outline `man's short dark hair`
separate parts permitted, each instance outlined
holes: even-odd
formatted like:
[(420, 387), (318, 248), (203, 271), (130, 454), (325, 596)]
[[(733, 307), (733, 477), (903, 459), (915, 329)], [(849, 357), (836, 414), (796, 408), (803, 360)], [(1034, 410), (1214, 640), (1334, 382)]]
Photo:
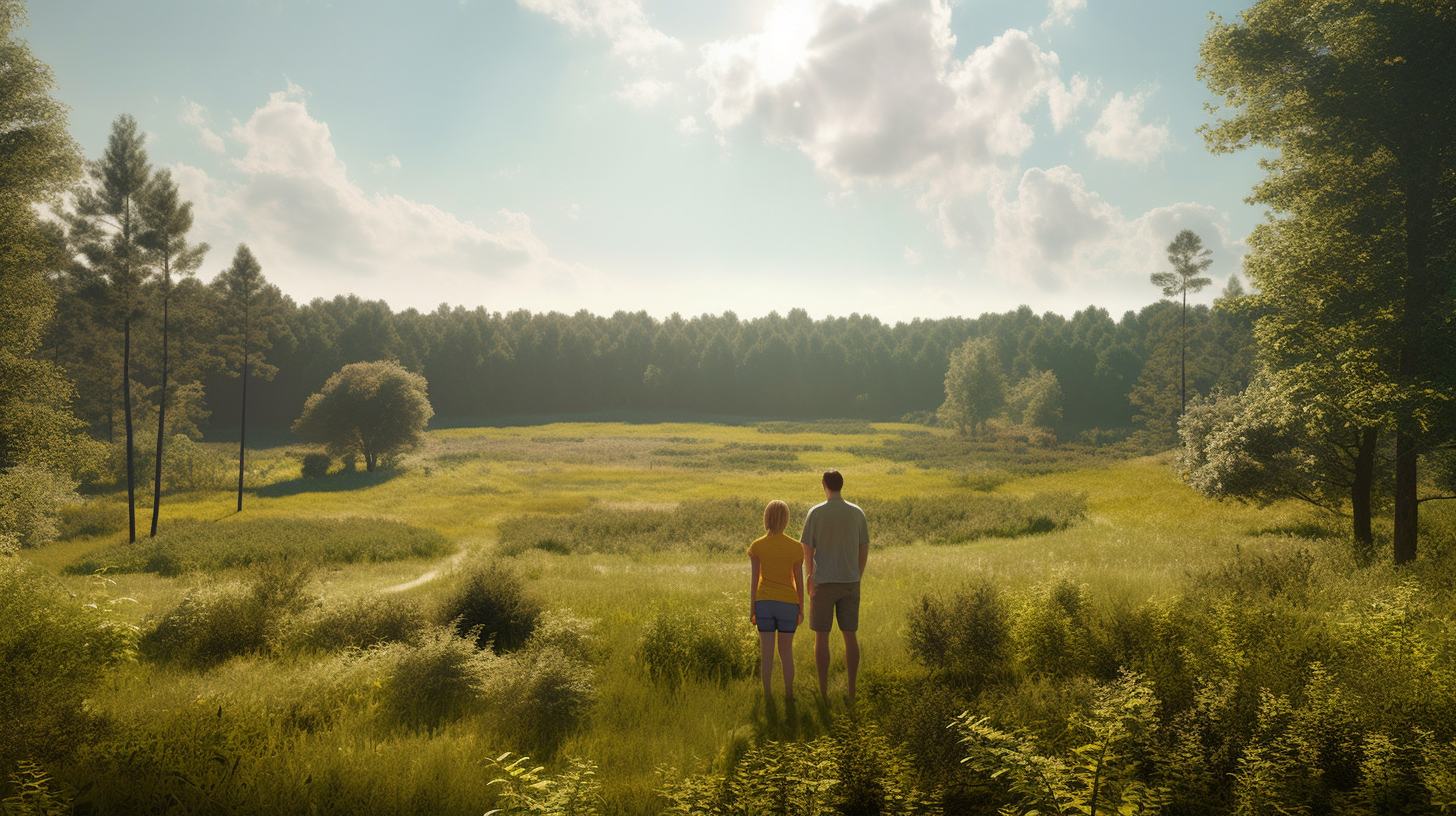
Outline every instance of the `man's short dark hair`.
[(844, 480), (842, 475), (838, 470), (825, 471), (822, 478), (822, 485), (832, 492), (838, 492), (842, 491)]

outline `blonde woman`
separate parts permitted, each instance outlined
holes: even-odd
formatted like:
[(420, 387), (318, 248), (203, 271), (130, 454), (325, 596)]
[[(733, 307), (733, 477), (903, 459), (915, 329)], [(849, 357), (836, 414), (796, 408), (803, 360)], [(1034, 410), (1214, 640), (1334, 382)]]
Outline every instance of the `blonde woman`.
[(764, 524), (767, 534), (753, 542), (748, 550), (751, 567), (751, 605), (750, 620), (759, 630), (761, 645), (761, 676), (766, 698), (770, 695), (775, 640), (777, 644), (783, 673), (785, 701), (793, 700), (794, 663), (793, 658), (793, 638), (798, 624), (802, 622), (804, 586), (802, 544), (784, 533), (790, 519), (788, 506), (782, 501), (774, 500), (767, 505), (764, 514)]

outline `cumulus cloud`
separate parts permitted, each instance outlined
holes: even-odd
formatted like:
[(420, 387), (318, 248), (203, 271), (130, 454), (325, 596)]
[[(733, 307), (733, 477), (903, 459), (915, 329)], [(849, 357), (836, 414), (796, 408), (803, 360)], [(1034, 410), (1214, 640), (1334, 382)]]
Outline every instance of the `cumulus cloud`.
[(179, 118), (179, 122), (196, 128), (198, 132), (203, 145), (209, 150), (220, 153), (225, 151), (225, 145), (222, 138), (208, 126), (208, 117), (206, 108), (196, 102), (190, 101), (184, 99), (184, 108)]
[(1098, 157), (1146, 165), (1157, 159), (1170, 143), (1170, 133), (1166, 125), (1142, 123), (1142, 116), (1146, 95), (1140, 92), (1129, 98), (1118, 92), (1104, 109), (1093, 129), (1086, 135), (1086, 144), (1093, 148)]
[(1059, 24), (1070, 25), (1074, 13), (1086, 8), (1086, 0), (1050, 0), (1049, 7), (1049, 17), (1043, 22), (1043, 27)]
[(1199, 233), (1214, 252), (1216, 271), (1235, 271), (1247, 247), (1230, 233), (1228, 216), (1207, 205), (1185, 202), (1157, 208), (1130, 220), (1095, 192), (1087, 190), (1083, 178), (1069, 167), (1061, 166), (1048, 169), (1030, 168), (1020, 177), (1013, 195), (1003, 188), (993, 199), (995, 240), (989, 259), (993, 267), (1010, 278), (1031, 278), (1052, 291), (1109, 281), (1145, 285), (1149, 273), (1167, 268), (1165, 247), (1179, 230), (1189, 228)]
[(552, 267), (546, 247), (532, 231), (530, 219), (522, 213), (501, 209), (485, 228), (432, 205), (391, 194), (369, 193), (353, 182), (335, 150), (329, 125), (309, 115), (303, 90), (292, 85), (273, 95), (244, 122), (235, 123), (229, 135), (242, 154), (228, 162), (235, 180), (223, 181), (196, 167), (179, 166), (175, 172), (184, 195), (196, 202), (199, 224), (204, 230), (248, 241), (278, 283), (281, 275), (328, 281), (335, 287), (364, 279), (408, 279), (411, 287), (428, 288), (432, 281), (498, 279), (511, 272)]
[(710, 103), (706, 113), (722, 132), (748, 122), (758, 125), (769, 139), (796, 146), (826, 176), (846, 186), (862, 183), (909, 187), (921, 193), (921, 207), (936, 211), (950, 245), (966, 237), (975, 227), (961, 215), (961, 198), (988, 189), (1033, 142), (1034, 132), (1027, 115), (1043, 101), (1049, 102), (1055, 123), (1065, 124), (1088, 93), (1086, 78), (1076, 78), (1069, 88), (1060, 80), (1058, 56), (1035, 45), (1026, 32), (1011, 29), (959, 61), (953, 56), (956, 40), (950, 29), (951, 7), (943, 0), (788, 0), (769, 16), (761, 33), (705, 46), (699, 76), (708, 83)]
[(682, 45), (680, 41), (663, 33), (650, 24), (639, 0), (516, 0), (521, 7), (546, 15), (570, 28), (573, 33), (604, 37), (611, 42), (613, 54), (633, 65), (649, 63), (657, 52), (681, 50)]

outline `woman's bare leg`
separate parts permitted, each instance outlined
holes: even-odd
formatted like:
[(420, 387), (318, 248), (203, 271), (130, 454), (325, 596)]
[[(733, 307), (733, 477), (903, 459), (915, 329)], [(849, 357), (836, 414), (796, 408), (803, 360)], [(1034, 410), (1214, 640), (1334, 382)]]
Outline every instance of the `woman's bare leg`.
[(760, 670), (766, 699), (771, 692), (771, 679), (772, 673), (775, 632), (760, 632), (761, 650), (761, 663)]
[(779, 632), (777, 636), (779, 656), (782, 666), (784, 685), (785, 701), (791, 701), (794, 697), (794, 685), (795, 669), (793, 653), (793, 644), (794, 632)]

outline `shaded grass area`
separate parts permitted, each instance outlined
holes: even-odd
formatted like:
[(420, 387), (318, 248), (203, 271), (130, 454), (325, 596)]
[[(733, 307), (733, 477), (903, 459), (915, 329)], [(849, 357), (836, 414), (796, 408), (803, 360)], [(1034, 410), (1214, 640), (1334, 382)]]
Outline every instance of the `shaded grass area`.
[[(577, 513), (552, 516), (515, 516), (499, 524), (499, 539), (503, 552), (514, 555), (533, 548), (555, 553), (621, 553), (675, 551), (717, 553), (738, 551), (762, 533), (759, 522), (765, 501), (757, 498), (729, 497), (684, 501), (672, 507), (591, 507)], [(1052, 532), (1070, 526), (1086, 514), (1086, 498), (1077, 493), (1041, 493), (1028, 497), (957, 493), (905, 497), (897, 499), (867, 499), (860, 503), (871, 522), (872, 541), (878, 546), (896, 546), (919, 542), (946, 544), (991, 537), (1004, 538)], [(789, 532), (794, 535), (802, 525), (803, 511), (799, 511)]]
[(315, 566), (436, 557), (450, 552), (450, 542), (437, 531), (390, 520), (365, 518), (323, 519), (250, 518), (235, 521), (213, 522), (182, 520), (173, 523), (164, 535), (134, 543), (120, 543), (92, 553), (64, 569), (67, 574), (88, 574), (103, 570), (116, 573), (151, 572), (170, 577), (193, 571), (206, 571), (266, 564), (284, 561)]

